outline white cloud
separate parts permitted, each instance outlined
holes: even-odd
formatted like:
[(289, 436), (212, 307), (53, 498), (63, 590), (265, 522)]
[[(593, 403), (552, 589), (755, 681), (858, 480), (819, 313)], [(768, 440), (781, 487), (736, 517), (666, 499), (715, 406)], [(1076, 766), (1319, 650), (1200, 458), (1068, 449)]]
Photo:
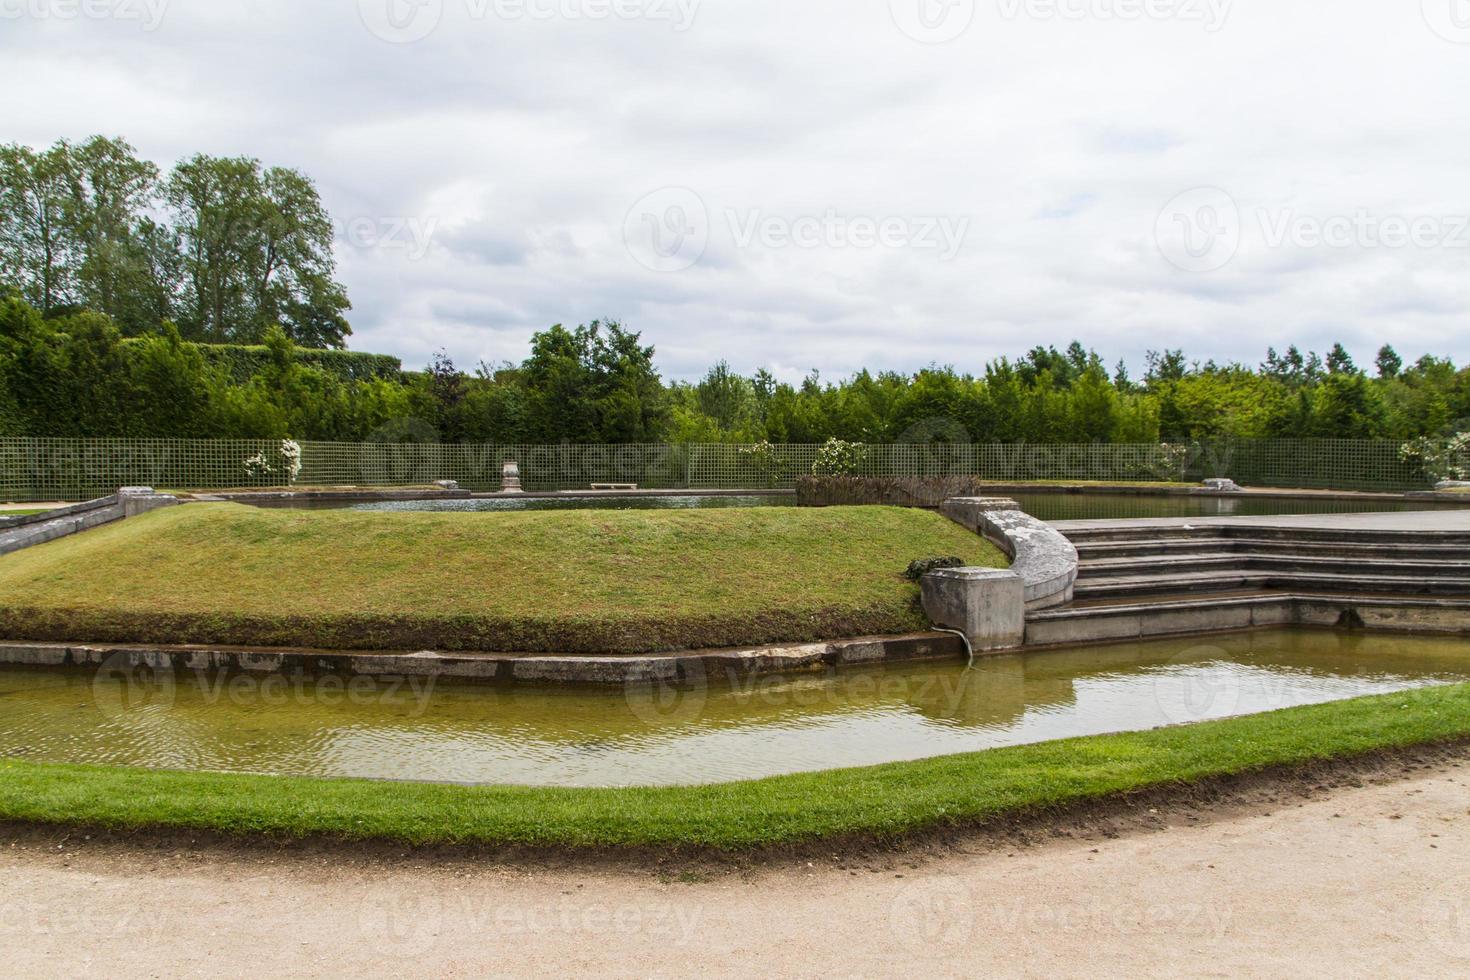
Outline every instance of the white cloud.
[[(354, 0), (323, 4), (172, 0), (152, 32), (120, 19), (7, 18), (0, 41), (11, 83), (0, 109), (0, 138), (39, 144), (101, 132), (125, 136), (163, 165), (188, 152), (245, 153), (310, 172), (339, 222), (365, 218), (380, 239), (342, 245), (340, 271), (354, 303), (355, 347), (396, 353), (417, 364), (443, 346), (462, 364), (523, 357), (529, 333), (553, 323), (619, 317), (657, 345), (666, 374), (689, 378), (722, 356), (743, 371), (770, 365), (787, 377), (948, 363), (977, 372), (990, 357), (1074, 339), (1138, 364), (1145, 348), (1182, 347), (1193, 357), (1258, 361), (1268, 345), (1324, 348), (1341, 338), (1366, 362), (1380, 342), (1469, 358), (1470, 249), (1270, 246), (1256, 215), (1288, 211), (1321, 222), (1357, 214), (1450, 220), (1470, 213), (1463, 187), (1470, 123), (1458, 105), (1470, 79), (1470, 47), (1437, 35), (1417, 4), (1327, 4), (1313, 0), (1212, 4), (1226, 15), (1215, 31), (1181, 15), (1120, 19), (1103, 0), (1058, 0), (1060, 5), (977, 0), (969, 28), (942, 45), (918, 43), (897, 26), (924, 23), (885, 0), (702, 0), (687, 31), (652, 14), (664, 0), (626, 0), (639, 16), (592, 17), (599, 0), (526, 0), (532, 10), (574, 9), (577, 17), (477, 16), (490, 0), (440, 0), (443, 17), (423, 41), (391, 44), (369, 32)], [(807, 217), (969, 221), (962, 250), (946, 262), (932, 248), (741, 245), (726, 216), (732, 212), (794, 222)], [(1162, 207), (1197, 186), (1224, 189), (1242, 213), (1239, 248), (1221, 269), (1191, 274), (1170, 263), (1154, 238)], [(705, 210), (701, 259), (681, 272), (653, 272), (624, 245), (624, 223), (634, 203), (665, 186), (693, 189)], [(389, 247), (394, 222), (423, 231), (421, 249)], [(0, 0), (0, 10), (25, 10), (46, 0)]]

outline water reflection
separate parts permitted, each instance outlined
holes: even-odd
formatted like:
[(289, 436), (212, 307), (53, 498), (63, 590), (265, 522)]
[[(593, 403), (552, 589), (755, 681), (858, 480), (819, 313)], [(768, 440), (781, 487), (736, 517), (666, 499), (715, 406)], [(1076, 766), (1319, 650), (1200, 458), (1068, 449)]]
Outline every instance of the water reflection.
[(0, 669), (0, 753), (39, 760), (193, 769), (537, 785), (611, 785), (696, 783), (916, 758), (1020, 743), (1197, 721), (1470, 678), (1465, 640), (1281, 631), (1190, 641), (1167, 641), (984, 658), (972, 668), (947, 664), (844, 671), (812, 676), (747, 679), (710, 678), (708, 684), (677, 689), (594, 690), (496, 687), (412, 678), (275, 677)]

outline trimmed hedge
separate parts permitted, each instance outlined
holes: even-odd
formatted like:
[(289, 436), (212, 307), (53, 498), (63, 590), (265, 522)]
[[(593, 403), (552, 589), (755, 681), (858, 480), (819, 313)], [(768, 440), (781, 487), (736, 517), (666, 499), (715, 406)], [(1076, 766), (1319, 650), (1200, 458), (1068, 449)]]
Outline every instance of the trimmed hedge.
[[(390, 355), (331, 349), (310, 349), (298, 348), (293, 352), (298, 363), (320, 370), (345, 382), (379, 379), (393, 381), (399, 380), (403, 372), (401, 359)], [(208, 366), (223, 367), (232, 381), (237, 384), (246, 384), (264, 369), (269, 359), (269, 350), (262, 345), (202, 344), (188, 343), (199, 352)], [(138, 342), (138, 338), (128, 338), (121, 341), (124, 350)]]
[(798, 505), (807, 507), (872, 505), (937, 508), (947, 499), (954, 497), (991, 496), (984, 481), (977, 477), (955, 476), (901, 477), (805, 476), (797, 479), (796, 488)]

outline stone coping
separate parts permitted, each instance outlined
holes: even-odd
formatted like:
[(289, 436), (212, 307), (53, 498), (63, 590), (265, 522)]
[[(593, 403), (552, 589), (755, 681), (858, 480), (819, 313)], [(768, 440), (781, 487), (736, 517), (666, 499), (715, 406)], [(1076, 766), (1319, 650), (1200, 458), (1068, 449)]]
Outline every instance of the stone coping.
[(168, 495), (156, 494), (148, 487), (126, 487), (116, 494), (26, 517), (0, 522), (0, 556), (159, 508), (179, 504), (178, 499)]
[(1266, 628), (1303, 627), (1388, 633), (1455, 635), (1470, 635), (1470, 599), (1416, 596), (1372, 597), (1304, 592), (1285, 592), (1244, 596), (1207, 596), (1155, 602), (1122, 603), (1045, 611), (1029, 617), (1026, 632), (1026, 649), (1041, 649), (1186, 636), (1204, 636)]
[[(141, 668), (252, 673), (393, 677), (430, 675), (474, 681), (516, 684), (613, 686), (659, 683), (684, 684), (713, 683), (756, 676), (816, 674), (843, 667), (944, 659), (962, 660), (966, 652), (959, 637), (937, 632), (764, 647), (631, 656), (603, 656), (385, 651), (380, 653), (307, 649), (259, 649), (223, 646), (29, 642), (0, 640), (0, 665), (117, 670)], [(1166, 602), (1048, 610), (1028, 615), (1024, 648), (999, 653), (1248, 631), (1252, 629), (1294, 627), (1411, 634), (1470, 635), (1470, 599), (1360, 597), (1298, 593), (1223, 598), (1203, 597)]]
[(6, 517), (0, 511), (0, 531), (21, 527), (43, 524), (50, 521), (73, 517), (98, 509), (118, 505), (118, 495), (114, 494), (107, 496), (47, 510), (41, 513), (17, 517)]
[(1028, 610), (1044, 609), (1071, 601), (1079, 567), (1079, 557), (1075, 546), (1055, 528), (1021, 511), (1015, 502), (1002, 498), (951, 498), (941, 506), (940, 513), (992, 541), (1012, 559), (1011, 571), (1023, 578), (1025, 603)]
[(335, 501), (384, 502), (452, 499), (469, 499), (472, 495), (470, 491), (464, 490), (434, 489), (395, 490), (390, 487), (379, 490), (335, 489), (308, 489), (293, 491), (222, 491), (190, 494), (190, 498), (196, 501), (215, 502), (224, 501), (242, 503), (269, 501)]
[(223, 646), (184, 646), (0, 641), (0, 664), (49, 667), (134, 668), (237, 671), (247, 673), (293, 673), (387, 676), (430, 675), (480, 681), (551, 684), (620, 685), (654, 682), (693, 683), (766, 675), (812, 673), (847, 666), (963, 657), (963, 645), (958, 637), (938, 632), (900, 636), (870, 637), (811, 644), (772, 645), (768, 647), (620, 656), (483, 653), (330, 651), (309, 649), (258, 649)]

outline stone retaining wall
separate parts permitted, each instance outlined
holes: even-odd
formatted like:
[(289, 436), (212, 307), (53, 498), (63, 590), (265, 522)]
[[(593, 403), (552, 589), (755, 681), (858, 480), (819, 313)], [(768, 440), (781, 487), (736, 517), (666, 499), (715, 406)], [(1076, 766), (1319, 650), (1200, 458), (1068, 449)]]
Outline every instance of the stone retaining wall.
[(0, 524), (0, 556), (68, 536), (76, 533), (162, 507), (178, 504), (179, 500), (172, 496), (154, 493), (151, 488), (122, 488), (117, 494), (25, 517), (9, 519)]

